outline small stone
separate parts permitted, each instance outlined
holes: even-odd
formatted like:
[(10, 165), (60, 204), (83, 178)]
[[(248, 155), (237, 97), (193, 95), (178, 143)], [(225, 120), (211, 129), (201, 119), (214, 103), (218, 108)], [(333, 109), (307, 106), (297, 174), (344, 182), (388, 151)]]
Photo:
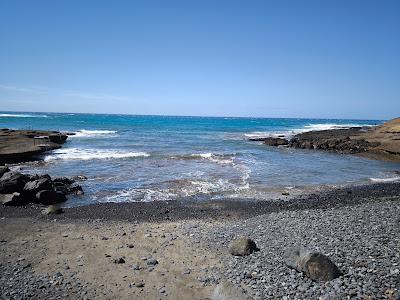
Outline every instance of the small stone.
[(61, 208), (59, 208), (54, 205), (49, 205), (49, 206), (45, 208), (42, 212), (42, 213), (46, 215), (55, 214), (59, 214), (63, 213), (63, 209)]
[(147, 258), (147, 265), (150, 265), (154, 266), (158, 264), (158, 261), (157, 260), (153, 258), (149, 258), (148, 260)]
[(122, 257), (117, 259), (114, 259), (113, 263), (114, 262), (116, 264), (121, 264), (125, 263), (125, 261)]
[(139, 283), (135, 283), (135, 286), (139, 288), (144, 287), (145, 283), (144, 285), (144, 282), (137, 282)]

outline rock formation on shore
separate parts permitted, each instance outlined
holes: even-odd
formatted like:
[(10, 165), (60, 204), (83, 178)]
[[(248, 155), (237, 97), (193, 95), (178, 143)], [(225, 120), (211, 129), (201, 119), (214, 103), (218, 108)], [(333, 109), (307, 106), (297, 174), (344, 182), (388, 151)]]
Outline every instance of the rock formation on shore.
[(61, 146), (67, 139), (67, 135), (63, 133), (55, 131), (25, 130), (20, 130), (0, 129), (0, 165), (7, 163), (15, 163), (33, 160), (37, 155), (50, 150), (61, 148)]
[(296, 135), (291, 139), (269, 137), (265, 138), (250, 139), (253, 141), (260, 141), (269, 146), (284, 146), (303, 149), (311, 149), (333, 151), (338, 153), (351, 154), (357, 154), (370, 157), (376, 159), (400, 161), (400, 117), (375, 127), (355, 127), (347, 129), (337, 129), (305, 132)]
[(75, 181), (68, 178), (57, 178), (53, 179), (48, 175), (27, 175), (12, 171), (6, 167), (0, 167), (0, 203), (7, 206), (21, 206), (30, 203), (49, 205), (60, 203), (67, 200), (66, 195), (74, 194), (77, 195), (82, 195), (83, 191), (81, 186), (75, 183)]

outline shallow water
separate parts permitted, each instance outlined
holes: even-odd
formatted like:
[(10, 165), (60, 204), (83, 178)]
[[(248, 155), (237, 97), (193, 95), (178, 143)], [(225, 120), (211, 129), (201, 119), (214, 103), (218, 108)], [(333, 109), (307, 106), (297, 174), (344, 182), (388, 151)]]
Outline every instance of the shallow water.
[(19, 129), (48, 129), (74, 132), (62, 149), (56, 150), (43, 157), (44, 163), (25, 166), (25, 171), (33, 173), (48, 173), (53, 176), (69, 176), (84, 174), (90, 179), (82, 183), (86, 192), (85, 196), (72, 198), (67, 205), (77, 205), (98, 202), (117, 201), (146, 201), (175, 199), (185, 197), (195, 197), (199, 199), (241, 198), (262, 199), (269, 191), (284, 188), (318, 186), (328, 184), (342, 184), (396, 179), (400, 164), (370, 160), (360, 157), (315, 151), (268, 147), (260, 143), (247, 141), (248, 137), (281, 135), (289, 136), (302, 131), (346, 127), (358, 125), (374, 125), (383, 122), (379, 120), (276, 119), (146, 116), (78, 114), (28, 113), (0, 112), (0, 127)]

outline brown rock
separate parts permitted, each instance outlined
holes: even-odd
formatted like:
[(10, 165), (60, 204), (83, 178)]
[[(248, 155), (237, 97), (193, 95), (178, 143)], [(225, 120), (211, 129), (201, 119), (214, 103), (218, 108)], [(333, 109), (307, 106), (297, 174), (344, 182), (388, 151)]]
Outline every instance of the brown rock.
[(229, 246), (229, 253), (236, 256), (245, 256), (249, 255), (255, 251), (259, 250), (256, 245), (254, 241), (249, 238), (245, 237), (239, 237), (231, 242)]
[(298, 249), (289, 249), (285, 254), (285, 263), (290, 267), (296, 269), (296, 270), (305, 274), (310, 278), (315, 281), (329, 281), (339, 277), (341, 273), (337, 266), (326, 256), (324, 254), (316, 252), (312, 252), (308, 250)]

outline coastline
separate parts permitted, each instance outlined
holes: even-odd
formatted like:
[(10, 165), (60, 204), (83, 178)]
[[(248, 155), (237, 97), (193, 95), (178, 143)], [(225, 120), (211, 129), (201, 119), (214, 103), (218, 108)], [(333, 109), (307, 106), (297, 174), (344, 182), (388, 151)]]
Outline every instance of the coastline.
[(352, 154), (362, 156), (370, 159), (400, 162), (400, 117), (374, 127), (354, 127), (343, 129), (336, 129), (309, 131), (296, 134), (290, 139), (282, 137), (250, 138), (249, 141), (258, 141), (270, 146), (279, 146), (303, 149), (328, 151), (343, 154)]

